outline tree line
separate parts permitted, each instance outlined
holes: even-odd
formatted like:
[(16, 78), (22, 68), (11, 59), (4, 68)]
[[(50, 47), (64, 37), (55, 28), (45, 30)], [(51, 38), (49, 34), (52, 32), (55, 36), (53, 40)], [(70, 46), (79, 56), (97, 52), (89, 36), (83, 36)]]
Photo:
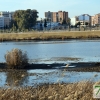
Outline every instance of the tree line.
[[(27, 29), (29, 31), (33, 25), (34, 26), (36, 23), (36, 21), (38, 17), (37, 13), (38, 14), (37, 10), (34, 10), (28, 9), (26, 10), (19, 10), (15, 11), (12, 17), (9, 28), (10, 29), (13, 31), (23, 31)], [(5, 28), (4, 26), (4, 29), (8, 29), (7, 25)]]

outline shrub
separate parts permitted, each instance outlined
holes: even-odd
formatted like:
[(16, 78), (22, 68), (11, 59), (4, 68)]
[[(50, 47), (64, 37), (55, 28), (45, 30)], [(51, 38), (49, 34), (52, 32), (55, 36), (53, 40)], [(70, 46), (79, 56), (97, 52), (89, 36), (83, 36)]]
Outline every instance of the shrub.
[(28, 63), (28, 59), (27, 54), (26, 52), (22, 52), (22, 50), (18, 49), (12, 49), (12, 50), (7, 52), (7, 54), (5, 54), (5, 58), (7, 65), (8, 69), (9, 68), (15, 69), (13, 68), (18, 69), (24, 68)]

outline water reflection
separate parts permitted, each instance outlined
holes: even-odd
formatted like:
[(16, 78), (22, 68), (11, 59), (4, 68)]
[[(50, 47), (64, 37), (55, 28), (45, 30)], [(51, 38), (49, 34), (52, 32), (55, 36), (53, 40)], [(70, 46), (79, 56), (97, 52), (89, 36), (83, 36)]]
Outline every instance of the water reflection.
[(28, 79), (28, 75), (27, 71), (26, 71), (12, 70), (7, 72), (6, 73), (6, 77), (7, 75), (6, 80), (6, 85), (11, 86), (20, 86), (24, 84), (25, 81), (27, 84)]
[[(63, 58), (61, 57), (66, 58), (64, 57), (81, 58), (78, 62), (80, 61), (80, 62), (84, 61), (82, 62), (98, 62), (100, 59), (100, 40), (74, 40), (68, 41), (68, 40), (66, 41), (49, 41), (33, 42), (35, 41), (31, 42), (3, 42), (0, 46), (0, 54), (1, 52), (0, 58), (0, 62), (5, 62), (4, 55), (6, 54), (7, 50), (9, 51), (14, 48), (17, 48), (27, 52), (29, 59), (30, 63), (35, 63), (33, 62), (40, 63), (53, 63), (57, 62), (58, 64), (58, 62), (63, 63), (66, 62), (70, 62), (70, 61), (66, 59), (66, 61), (61, 59), (59, 59), (59, 62), (58, 59), (54, 59), (52, 60), (53, 57), (56, 58)], [(72, 61), (75, 62), (75, 61), (76, 60)]]
[(15, 88), (18, 87), (31, 86), (35, 86), (46, 83), (56, 83), (60, 82), (63, 83), (61, 82), (67, 83), (71, 83), (85, 80), (86, 82), (86, 80), (95, 81), (100, 81), (100, 73), (98, 72), (72, 72), (60, 70), (56, 69), (57, 70), (41, 70), (43, 69), (39, 70), (37, 68), (37, 70), (21, 71), (17, 70), (5, 72), (0, 73), (0, 87), (11, 87)]

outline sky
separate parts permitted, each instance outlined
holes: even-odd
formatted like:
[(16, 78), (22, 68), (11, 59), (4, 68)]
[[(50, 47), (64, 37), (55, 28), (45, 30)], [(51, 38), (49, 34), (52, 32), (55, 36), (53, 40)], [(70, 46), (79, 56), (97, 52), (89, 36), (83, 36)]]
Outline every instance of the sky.
[(9, 11), (22, 10), (31, 9), (35, 9), (39, 12), (38, 14), (39, 18), (44, 18), (45, 16), (44, 17), (44, 12), (49, 12), (47, 11), (56, 12), (63, 10), (61, 11), (65, 11), (69, 13), (68, 16), (71, 18), (75, 16), (77, 16), (83, 14), (88, 14), (92, 16), (94, 16), (96, 14), (100, 13), (100, 0), (0, 0), (0, 11)]

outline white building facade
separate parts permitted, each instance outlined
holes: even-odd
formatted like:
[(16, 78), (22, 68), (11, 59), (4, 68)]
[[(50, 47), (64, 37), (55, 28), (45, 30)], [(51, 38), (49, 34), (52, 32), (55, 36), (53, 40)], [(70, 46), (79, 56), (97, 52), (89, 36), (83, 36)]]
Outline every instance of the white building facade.
[(10, 12), (1, 11), (0, 14), (0, 28), (3, 28), (7, 26), (8, 28), (9, 26), (12, 18), (12, 14), (14, 13)]
[(71, 25), (74, 26), (75, 26), (76, 22), (76, 18), (74, 17), (75, 18), (71, 18)]
[(92, 24), (91, 23), (91, 16), (87, 14), (81, 14), (83, 15), (76, 16), (73, 18), (71, 18), (71, 25), (73, 26), (79, 22), (80, 22), (81, 25), (85, 26), (87, 22), (88, 25)]
[(76, 22), (77, 24), (78, 18), (76, 15), (75, 17), (71, 18), (71, 25), (74, 26), (75, 26)]

